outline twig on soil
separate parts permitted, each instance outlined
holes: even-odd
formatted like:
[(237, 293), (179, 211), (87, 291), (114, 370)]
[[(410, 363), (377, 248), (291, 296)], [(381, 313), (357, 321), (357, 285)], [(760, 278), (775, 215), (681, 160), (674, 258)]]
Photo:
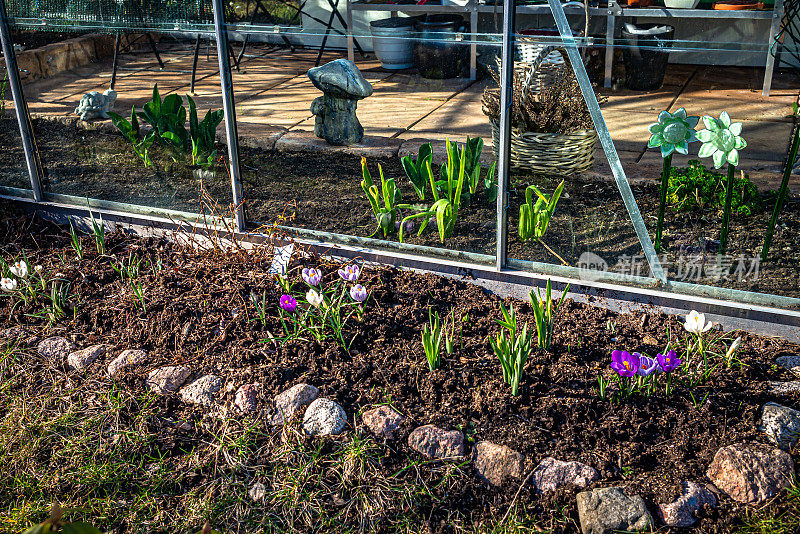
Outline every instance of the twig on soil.
[(530, 478), (536, 469), (534, 467), (528, 474), (520, 485), (506, 512), (503, 517), (499, 523), (500, 525), (504, 525), (512, 508), (514, 507), (517, 500), (523, 488)]

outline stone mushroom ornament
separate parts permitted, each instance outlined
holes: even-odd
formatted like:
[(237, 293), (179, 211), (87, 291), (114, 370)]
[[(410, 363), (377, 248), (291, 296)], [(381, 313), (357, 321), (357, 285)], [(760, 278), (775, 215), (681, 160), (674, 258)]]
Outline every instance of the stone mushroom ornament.
[(113, 110), (114, 104), (118, 94), (112, 89), (108, 89), (102, 93), (94, 91), (84, 94), (74, 112), (79, 115), (81, 120), (86, 121), (101, 119), (110, 119), (108, 112)]
[(323, 92), (323, 96), (317, 98), (312, 102), (311, 111), (315, 118), (315, 135), (325, 140), (332, 145), (352, 145), (362, 141), (364, 134), (363, 128), (356, 115), (357, 101), (372, 95), (373, 87), (363, 76), (354, 63), (345, 59), (338, 59), (321, 66), (310, 69), (307, 74), (314, 85)]

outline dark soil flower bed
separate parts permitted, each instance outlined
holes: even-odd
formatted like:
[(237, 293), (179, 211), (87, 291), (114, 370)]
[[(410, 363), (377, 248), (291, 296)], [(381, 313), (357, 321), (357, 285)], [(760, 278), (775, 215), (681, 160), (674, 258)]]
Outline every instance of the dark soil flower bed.
[[(759, 429), (762, 405), (771, 401), (800, 410), (800, 393), (772, 394), (769, 381), (791, 381), (793, 375), (775, 365), (776, 357), (800, 353), (795, 344), (741, 332), (740, 364), (719, 368), (707, 382), (691, 391), (678, 385), (668, 398), (661, 387), (648, 397), (637, 394), (619, 402), (600, 399), (597, 392), (597, 374), (611, 378), (611, 353), (617, 349), (655, 354), (684, 346), (683, 318), (655, 312), (620, 314), (567, 300), (557, 314), (551, 350), (533, 350), (514, 398), (488, 341), (497, 331), (501, 299), (468, 282), (380, 267), (363, 268), (359, 281), (369, 292), (361, 322), (353, 318), (344, 329), (352, 343), (349, 354), (333, 341), (275, 341), (283, 332), (277, 307), (282, 292), (268, 272), (272, 259), (267, 251), (203, 251), (177, 246), (165, 239), (129, 237), (120, 232), (107, 236), (106, 255), (98, 255), (91, 236), (83, 236), (84, 258), (78, 261), (66, 229), (20, 215), (2, 204), (0, 257), (7, 260), (21, 256), (72, 283), (67, 315), (53, 324), (30, 315), (38, 310), (0, 296), (0, 330), (22, 325), (26, 332), (17, 350), (7, 350), (0, 366), (0, 501), (0, 522), (21, 532), (25, 520), (44, 520), (49, 503), (57, 499), (74, 514), (113, 532), (186, 531), (208, 521), (225, 532), (284, 531), (478, 532), (579, 531), (575, 487), (540, 494), (520, 479), (495, 488), (477, 475), (470, 458), (480, 440), (506, 446), (524, 455), (525, 476), (546, 457), (585, 463), (600, 473), (589, 489), (623, 485), (628, 493), (641, 495), (658, 526), (658, 505), (675, 501), (685, 480), (707, 485), (706, 471), (718, 449), (736, 443), (770, 443)], [(306, 436), (296, 421), (284, 428), (270, 425), (271, 398), (297, 383), (310, 383), (343, 407), (349, 420), (343, 435), (322, 438)], [(740, 504), (719, 491), (719, 507), (699, 510), (698, 532), (754, 531), (768, 519), (775, 533), (800, 528), (800, 493), (795, 487), (756, 507)], [(156, 396), (144, 387), (148, 371), (168, 365), (187, 365), (195, 378), (213, 373), (226, 381), (216, 407), (185, 405), (177, 395)], [(460, 318), (454, 354), (443, 356), (442, 368), (430, 372), (419, 337), (430, 308)], [(462, 460), (427, 460), (407, 445), (410, 432), (428, 424), (464, 433), (467, 457)], [(81, 372), (50, 363), (36, 353), (36, 342), (51, 335), (65, 336), (78, 348), (104, 343), (114, 347)], [(387, 403), (406, 417), (391, 441), (370, 435), (359, 413)], [(256, 415), (243, 417), (233, 408), (235, 390), (246, 383), (261, 383), (264, 401)], [(144, 260), (137, 279), (143, 290), (146, 311), (112, 264), (133, 254)], [(105, 372), (110, 361), (124, 349), (146, 349), (148, 360), (112, 381)], [(325, 277), (335, 277), (338, 266), (313, 257), (291, 265), (289, 276), (298, 279), (303, 266), (321, 267)], [(534, 326), (530, 304), (514, 303), (520, 320)], [(252, 293), (269, 302), (265, 322), (258, 319)], [(264, 492), (256, 502), (251, 499), (256, 482)], [(797, 464), (800, 450), (789, 451)]]

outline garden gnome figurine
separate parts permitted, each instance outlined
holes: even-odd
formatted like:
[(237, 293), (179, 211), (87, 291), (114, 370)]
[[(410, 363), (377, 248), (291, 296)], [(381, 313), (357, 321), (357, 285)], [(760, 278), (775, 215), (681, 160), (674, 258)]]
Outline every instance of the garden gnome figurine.
[(112, 110), (118, 94), (113, 89), (109, 89), (102, 93), (95, 91), (90, 92), (83, 95), (78, 106), (75, 110), (75, 113), (80, 116), (81, 120), (86, 121), (98, 119), (108, 119), (109, 117), (107, 113)]
[(315, 116), (315, 135), (326, 140), (330, 145), (351, 145), (361, 142), (364, 134), (362, 126), (356, 116), (357, 101), (373, 94), (373, 87), (363, 76), (353, 62), (345, 59), (339, 59), (321, 66), (310, 69), (308, 75), (313, 84), (325, 94), (312, 102), (311, 111)]

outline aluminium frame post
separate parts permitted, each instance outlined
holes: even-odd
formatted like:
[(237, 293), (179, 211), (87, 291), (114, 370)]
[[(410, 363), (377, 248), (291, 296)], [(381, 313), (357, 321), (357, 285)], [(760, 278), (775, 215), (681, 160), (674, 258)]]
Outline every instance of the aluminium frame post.
[(228, 54), (228, 35), (224, 15), (224, 10), (222, 0), (213, 0), (213, 10), (221, 85), (228, 153), (230, 164), (230, 175), (233, 201), (235, 212), (236, 231), (242, 232), (246, 230), (246, 225), (243, 202), (242, 184), (241, 180), (238, 141), (238, 131), (236, 122), (234, 92)]
[(548, 0), (549, 5), (581, 91), (593, 121), (594, 126), (611, 169), (631, 221), (633, 225), (653, 277), (663, 284), (668, 282), (631, 189), (598, 102), (579, 52), (576, 42), (568, 23), (562, 6), (559, 0)]
[(42, 194), (41, 179), (43, 174), (36, 141), (31, 122), (28, 108), (23, 91), (8, 23), (8, 19), (4, 0), (0, 0), (0, 43), (2, 47), (9, 84), (11, 89), (13, 101), (16, 113), (33, 195), (35, 202), (41, 202), (43, 198)]
[(785, 11), (784, 0), (775, 0), (767, 45), (767, 53), (765, 67), (765, 74), (762, 89), (762, 96), (768, 97), (771, 89), (773, 74), (779, 50), (782, 45), (783, 34), (781, 34), (781, 40), (776, 39), (783, 19)]
[(503, 13), (503, 36), (501, 52), (500, 118), (499, 131), (498, 164), (498, 183), (497, 206), (496, 269), (501, 270), (507, 265), (507, 243), (508, 225), (507, 212), (509, 204), (508, 199), (508, 186), (510, 174), (511, 136), (511, 114), (513, 83), (515, 39), (515, 0), (504, 0)]

